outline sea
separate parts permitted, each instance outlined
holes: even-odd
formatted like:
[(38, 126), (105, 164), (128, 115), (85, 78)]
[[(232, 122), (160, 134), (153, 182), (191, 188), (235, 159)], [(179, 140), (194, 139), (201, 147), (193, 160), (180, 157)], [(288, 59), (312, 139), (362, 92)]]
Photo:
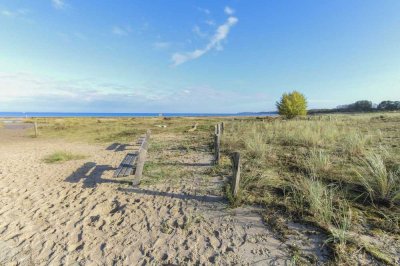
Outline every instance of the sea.
[(275, 112), (260, 112), (254, 113), (250, 112), (240, 113), (80, 113), (58, 112), (0, 112), (0, 117), (15, 118), (20, 118), (43, 117), (221, 117), (244, 116), (274, 116), (278, 114)]

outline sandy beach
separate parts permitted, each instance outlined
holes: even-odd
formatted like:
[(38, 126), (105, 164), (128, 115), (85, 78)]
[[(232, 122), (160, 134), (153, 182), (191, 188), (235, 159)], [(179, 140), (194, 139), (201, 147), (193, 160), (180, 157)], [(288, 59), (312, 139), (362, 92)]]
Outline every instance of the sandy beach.
[[(98, 145), (52, 139), (45, 140), (26, 137), (21, 128), (8, 127), (1, 129), (0, 170), (0, 216), (0, 263), (4, 265), (178, 265), (208, 265), (212, 264), (227, 265), (235, 264), (246, 265), (285, 265), (290, 258), (287, 248), (288, 243), (281, 242), (264, 226), (256, 209), (245, 208), (229, 209), (221, 193), (222, 180), (217, 178), (211, 182), (200, 177), (209, 167), (212, 157), (208, 152), (186, 153), (168, 148), (161, 154), (150, 154), (150, 161), (157, 158), (177, 158), (190, 175), (174, 184), (169, 182), (133, 188), (124, 182), (112, 177), (114, 171), (127, 151), (123, 149), (111, 149), (119, 145)], [(41, 159), (48, 154), (59, 149), (77, 153), (86, 154), (88, 158), (57, 164), (46, 164)], [(319, 243), (311, 240), (307, 248), (315, 249)], [(300, 233), (293, 240), (302, 241)]]

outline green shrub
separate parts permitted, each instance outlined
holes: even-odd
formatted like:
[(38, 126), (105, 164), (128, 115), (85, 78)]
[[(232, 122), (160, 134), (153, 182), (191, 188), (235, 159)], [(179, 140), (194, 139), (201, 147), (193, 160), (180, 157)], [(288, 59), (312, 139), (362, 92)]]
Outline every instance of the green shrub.
[(298, 116), (302, 116), (307, 114), (307, 103), (306, 99), (304, 95), (296, 91), (292, 91), (294, 92), (288, 94), (286, 93), (283, 94), (281, 100), (278, 102), (276, 104), (279, 114), (287, 117), (288, 118), (292, 118)]

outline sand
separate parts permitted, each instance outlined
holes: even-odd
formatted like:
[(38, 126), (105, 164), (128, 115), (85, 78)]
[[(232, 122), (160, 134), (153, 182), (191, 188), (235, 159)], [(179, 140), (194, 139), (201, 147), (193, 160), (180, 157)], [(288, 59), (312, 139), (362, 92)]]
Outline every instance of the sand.
[[(173, 152), (190, 174), (175, 185), (167, 180), (153, 185), (143, 185), (134, 189), (121, 180), (112, 177), (115, 168), (127, 152), (125, 148), (114, 149), (112, 144), (87, 144), (53, 139), (29, 138), (14, 129), (0, 129), (0, 265), (213, 265), (287, 265), (293, 258), (288, 245), (297, 245), (302, 249), (318, 255), (321, 262), (328, 256), (321, 251), (322, 241), (318, 238), (308, 238), (300, 231), (287, 243), (283, 243), (263, 224), (257, 209), (248, 207), (229, 209), (221, 191), (222, 179), (205, 180), (199, 176), (209, 167), (212, 157), (207, 151), (199, 151), (187, 154), (171, 149), (157, 155), (148, 154), (150, 162), (155, 156), (164, 156), (166, 161)], [(47, 164), (42, 161), (43, 157), (59, 149), (89, 156), (84, 159), (56, 164)]]

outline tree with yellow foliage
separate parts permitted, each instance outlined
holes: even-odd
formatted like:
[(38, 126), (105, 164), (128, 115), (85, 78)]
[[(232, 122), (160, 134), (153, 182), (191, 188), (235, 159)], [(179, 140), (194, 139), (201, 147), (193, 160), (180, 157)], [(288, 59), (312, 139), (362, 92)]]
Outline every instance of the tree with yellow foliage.
[(290, 93), (284, 93), (282, 96), (280, 101), (276, 103), (277, 108), (280, 115), (286, 116), (288, 118), (292, 118), (298, 116), (303, 116), (307, 114), (307, 101), (304, 95), (296, 91), (294, 91)]

